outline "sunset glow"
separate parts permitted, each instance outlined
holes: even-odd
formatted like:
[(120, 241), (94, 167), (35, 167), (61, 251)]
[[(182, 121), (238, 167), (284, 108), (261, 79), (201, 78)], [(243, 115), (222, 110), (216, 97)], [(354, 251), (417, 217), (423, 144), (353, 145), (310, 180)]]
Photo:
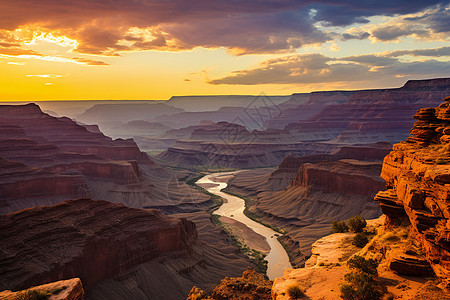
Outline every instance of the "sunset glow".
[(317, 90), (378, 88), (401, 86), (406, 80), (450, 76), (449, 18), (449, 1), (398, 1), (366, 2), (342, 1), (338, 3), (326, 1), (213, 1), (152, 1), (53, 1), (7, 0), (0, 2), (0, 100), (133, 99), (167, 99), (174, 95), (234, 94), (287, 94)]

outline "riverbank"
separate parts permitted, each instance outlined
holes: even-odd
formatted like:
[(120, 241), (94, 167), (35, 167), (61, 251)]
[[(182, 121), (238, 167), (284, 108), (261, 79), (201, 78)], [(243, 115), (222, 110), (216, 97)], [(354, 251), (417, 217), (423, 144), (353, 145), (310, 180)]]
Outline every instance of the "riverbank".
[[(245, 204), (244, 199), (228, 194), (222, 191), (228, 184), (222, 181), (228, 181), (230, 175), (234, 175), (235, 172), (225, 172), (223, 173), (215, 173), (207, 175), (197, 180), (196, 184), (209, 192), (226, 200), (214, 213), (234, 220), (241, 223), (246, 226), (257, 234), (263, 236), (266, 240), (270, 248), (269, 252), (265, 259), (267, 260), (267, 275), (270, 279), (278, 277), (282, 275), (285, 269), (292, 267), (289, 261), (289, 258), (284, 248), (280, 243), (277, 238), (280, 234), (272, 229), (250, 219), (244, 214)], [(248, 235), (246, 239), (251, 238), (252, 235)], [(242, 238), (247, 245), (243, 236), (237, 238)]]

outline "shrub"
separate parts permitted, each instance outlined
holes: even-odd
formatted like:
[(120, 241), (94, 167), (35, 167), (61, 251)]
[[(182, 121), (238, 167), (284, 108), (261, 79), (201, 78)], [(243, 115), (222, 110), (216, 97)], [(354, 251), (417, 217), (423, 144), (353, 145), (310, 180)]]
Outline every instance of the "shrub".
[(350, 283), (346, 284), (342, 284), (340, 287), (341, 294), (341, 298), (345, 300), (377, 300), (381, 298), (381, 294), (377, 289), (374, 281), (373, 276), (364, 273), (358, 272), (353, 272), (355, 273), (346, 274), (346, 280)]
[(366, 235), (365, 234), (360, 232), (355, 235), (353, 239), (353, 243), (356, 247), (361, 248), (362, 248), (368, 243), (368, 239)]
[(49, 298), (50, 296), (50, 294), (44, 291), (38, 290), (27, 290), (25, 291), (20, 293), (15, 296), (14, 300), (45, 300)]
[(346, 221), (333, 221), (332, 224), (332, 231), (335, 233), (340, 233), (347, 232), (349, 228), (345, 222)]
[(348, 224), (349, 227), (351, 231), (356, 232), (354, 233), (362, 232), (363, 228), (365, 228), (367, 224), (366, 220), (361, 216), (359, 215), (357, 215), (349, 219)]
[(289, 296), (293, 299), (298, 299), (304, 296), (305, 295), (303, 290), (297, 285), (293, 285), (289, 287), (287, 291)]
[(377, 271), (378, 263), (376, 260), (372, 259), (367, 259), (367, 261), (364, 257), (356, 255), (348, 260), (347, 263), (349, 267), (370, 275), (378, 275)]

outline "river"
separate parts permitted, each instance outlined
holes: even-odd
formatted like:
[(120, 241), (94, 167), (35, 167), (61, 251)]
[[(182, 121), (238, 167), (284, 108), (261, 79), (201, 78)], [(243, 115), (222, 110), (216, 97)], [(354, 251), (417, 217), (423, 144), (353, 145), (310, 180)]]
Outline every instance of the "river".
[(213, 213), (231, 218), (244, 224), (257, 233), (266, 238), (267, 242), (270, 246), (270, 250), (265, 259), (268, 263), (267, 276), (272, 280), (283, 275), (284, 270), (288, 268), (292, 268), (286, 251), (277, 239), (278, 233), (272, 229), (250, 219), (244, 214), (245, 202), (243, 199), (220, 191), (228, 185), (226, 183), (215, 181), (214, 178), (222, 176), (235, 174), (235, 172), (224, 172), (222, 173), (215, 173), (207, 175), (199, 179), (196, 183), (200, 185), (211, 193), (221, 197), (227, 200)]

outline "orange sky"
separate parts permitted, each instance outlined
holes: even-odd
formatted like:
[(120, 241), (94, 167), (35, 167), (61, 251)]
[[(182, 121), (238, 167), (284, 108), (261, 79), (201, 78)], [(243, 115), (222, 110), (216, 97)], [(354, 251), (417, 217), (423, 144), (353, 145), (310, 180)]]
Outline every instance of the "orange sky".
[(103, 1), (43, 0), (38, 2), (29, 0), (5, 0), (0, 3), (0, 101), (120, 99), (167, 99), (174, 95), (241, 94), (287, 94), (317, 90), (377, 88), (401, 86), (406, 80), (449, 76), (450, 64), (448, 60), (450, 53), (448, 28), (449, 14), (448, 3), (440, 1), (421, 1), (373, 2), (358, 5), (351, 1), (343, 1), (338, 4), (326, 1), (255, 0), (243, 3), (232, 0), (205, 1), (197, 0), (188, 3), (175, 0), (160, 2), (151, 0), (137, 1)]

